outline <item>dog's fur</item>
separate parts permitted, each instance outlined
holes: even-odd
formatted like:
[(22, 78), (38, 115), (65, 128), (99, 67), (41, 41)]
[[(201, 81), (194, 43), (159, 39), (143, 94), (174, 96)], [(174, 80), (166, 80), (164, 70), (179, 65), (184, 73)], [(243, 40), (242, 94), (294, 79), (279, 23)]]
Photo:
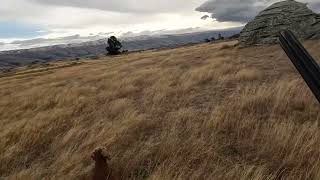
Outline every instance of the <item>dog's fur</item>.
[(95, 162), (93, 170), (92, 180), (117, 180), (113, 175), (112, 168), (109, 166), (108, 161), (110, 161), (110, 156), (107, 154), (105, 149), (103, 148), (98, 148), (92, 153), (91, 157)]

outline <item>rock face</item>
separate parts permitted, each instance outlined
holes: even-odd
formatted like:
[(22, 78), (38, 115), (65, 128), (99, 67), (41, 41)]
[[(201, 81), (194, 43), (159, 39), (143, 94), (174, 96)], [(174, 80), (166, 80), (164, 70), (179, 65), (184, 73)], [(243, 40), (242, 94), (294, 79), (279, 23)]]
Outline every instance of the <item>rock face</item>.
[(259, 44), (268, 44), (277, 43), (278, 41), (277, 34), (282, 30), (288, 29), (294, 32), (295, 35), (302, 39), (320, 39), (320, 15), (315, 13), (307, 7), (307, 4), (302, 3), (291, 0), (287, 0), (285, 1), (279, 2), (272, 5), (260, 13), (256, 17), (255, 19), (247, 24), (240, 34), (239, 42), (241, 46), (247, 46)]

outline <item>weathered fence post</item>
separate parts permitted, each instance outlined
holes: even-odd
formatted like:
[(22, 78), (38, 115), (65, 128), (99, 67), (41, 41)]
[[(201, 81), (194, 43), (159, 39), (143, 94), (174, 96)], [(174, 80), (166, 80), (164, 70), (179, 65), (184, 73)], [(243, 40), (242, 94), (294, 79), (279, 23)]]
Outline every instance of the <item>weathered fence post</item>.
[(320, 68), (318, 64), (317, 63), (298, 40), (291, 31), (287, 30), (280, 33), (280, 38), (279, 36), (280, 43), (283, 49), (286, 53), (292, 62), (303, 78), (315, 96), (319, 102), (320, 104)]

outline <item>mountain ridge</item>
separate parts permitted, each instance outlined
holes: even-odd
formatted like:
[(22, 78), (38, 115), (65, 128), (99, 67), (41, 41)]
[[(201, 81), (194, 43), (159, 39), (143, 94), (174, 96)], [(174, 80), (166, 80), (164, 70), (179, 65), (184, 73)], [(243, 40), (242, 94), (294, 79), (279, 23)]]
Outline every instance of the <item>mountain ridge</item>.
[[(106, 43), (107, 39), (103, 39), (95, 41), (91, 41), (78, 44), (72, 44), (58, 45), (43, 47), (28, 49), (15, 50), (5, 51), (0, 52), (0, 71), (6, 71), (6, 70), (22, 66), (25, 66), (33, 64), (54, 62), (60, 60), (74, 59), (98, 56), (98, 55), (105, 54)], [(227, 37), (231, 36), (240, 32), (241, 28), (234, 28), (230, 29), (215, 31), (208, 31), (192, 33), (178, 34), (171, 35), (149, 36), (125, 38), (122, 42), (124, 50), (132, 51), (136, 51), (169, 47), (176, 47), (184, 45), (203, 42), (205, 38), (210, 38), (216, 36), (220, 33), (224, 36)]]

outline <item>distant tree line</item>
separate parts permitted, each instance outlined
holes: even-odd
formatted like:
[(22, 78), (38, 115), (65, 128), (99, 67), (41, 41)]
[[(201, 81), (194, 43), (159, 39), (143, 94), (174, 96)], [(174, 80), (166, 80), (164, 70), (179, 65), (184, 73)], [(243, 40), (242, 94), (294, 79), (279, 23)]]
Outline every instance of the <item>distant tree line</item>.
[(224, 40), (225, 39), (224, 35), (223, 37), (221, 33), (219, 33), (217, 38), (213, 36), (213, 37), (205, 39), (205, 42), (211, 42), (219, 40)]

